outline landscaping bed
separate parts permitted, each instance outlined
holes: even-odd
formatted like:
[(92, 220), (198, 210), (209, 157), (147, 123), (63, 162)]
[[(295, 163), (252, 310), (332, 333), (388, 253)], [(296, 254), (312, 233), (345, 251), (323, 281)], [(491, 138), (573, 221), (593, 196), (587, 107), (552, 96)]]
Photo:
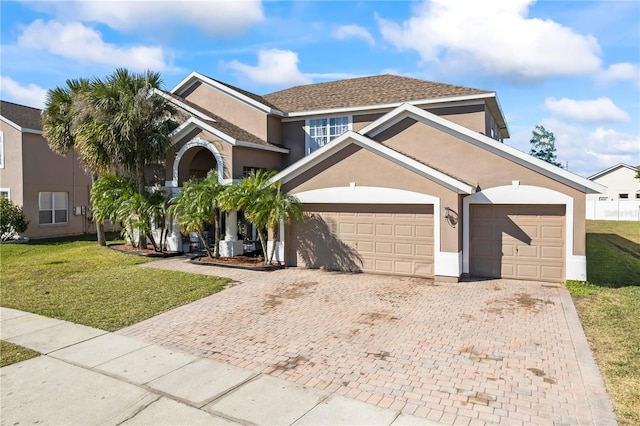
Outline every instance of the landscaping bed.
[(271, 271), (284, 268), (284, 265), (277, 264), (265, 265), (263, 258), (260, 256), (250, 256), (244, 255), (229, 257), (225, 257), (215, 258), (207, 256), (202, 256), (198, 255), (191, 259), (191, 263), (202, 265), (234, 268), (261, 271)]
[(166, 258), (170, 257), (179, 256), (183, 254), (183, 253), (175, 251), (163, 251), (159, 252), (153, 249), (153, 247), (147, 248), (146, 249), (135, 247), (130, 244), (111, 244), (107, 246), (110, 247), (109, 248), (126, 254), (130, 254), (147, 257), (158, 258)]

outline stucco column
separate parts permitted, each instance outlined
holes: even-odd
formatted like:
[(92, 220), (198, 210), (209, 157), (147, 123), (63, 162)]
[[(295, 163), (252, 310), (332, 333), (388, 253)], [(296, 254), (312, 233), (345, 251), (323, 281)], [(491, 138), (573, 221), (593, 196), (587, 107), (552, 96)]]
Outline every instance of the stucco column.
[(237, 236), (237, 211), (233, 210), (226, 212), (225, 225), (225, 233), (224, 240), (220, 240), (220, 254), (224, 257), (230, 257), (243, 254), (243, 241), (238, 241)]

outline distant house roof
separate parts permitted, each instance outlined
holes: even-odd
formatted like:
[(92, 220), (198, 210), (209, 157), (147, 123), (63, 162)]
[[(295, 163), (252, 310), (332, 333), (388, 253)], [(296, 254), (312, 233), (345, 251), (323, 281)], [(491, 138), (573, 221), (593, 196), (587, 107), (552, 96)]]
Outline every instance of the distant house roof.
[(619, 164), (613, 166), (599, 172), (587, 178), (590, 180), (593, 180), (612, 172), (621, 168), (627, 168), (633, 171), (635, 171), (640, 170), (640, 166), (634, 167), (623, 163), (619, 163)]
[(42, 129), (41, 120), (41, 114), (42, 110), (5, 101), (0, 101), (0, 115), (4, 121), (21, 131), (41, 133)]
[(494, 93), (483, 90), (386, 74), (382, 75), (340, 80), (336, 81), (298, 86), (261, 96), (265, 100), (273, 104), (281, 111), (288, 113), (298, 111), (311, 111), (362, 106), (367, 105), (380, 105), (428, 99)]

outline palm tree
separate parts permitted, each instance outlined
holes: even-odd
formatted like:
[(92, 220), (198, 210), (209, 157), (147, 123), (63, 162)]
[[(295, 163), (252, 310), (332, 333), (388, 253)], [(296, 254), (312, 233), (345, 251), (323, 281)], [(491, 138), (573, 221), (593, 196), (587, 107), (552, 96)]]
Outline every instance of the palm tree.
[[(270, 179), (275, 175), (275, 171), (269, 172), (258, 170), (243, 179), (238, 183), (231, 186), (225, 193), (222, 204), (228, 209), (242, 210), (246, 219), (256, 226), (264, 256), (265, 264), (269, 265), (272, 261), (275, 250), (275, 241), (280, 222), (290, 223), (292, 219), (302, 220), (302, 211), (300, 203), (296, 197), (284, 194), (281, 189), (281, 182), (269, 183)], [(274, 240), (270, 253), (268, 249), (268, 238), (269, 234), (273, 235)]]
[[(219, 246), (220, 236), (219, 232), (220, 224), (219, 220), (221, 209), (220, 201), (226, 187), (219, 182), (217, 172), (214, 169), (207, 174), (206, 178), (200, 181), (195, 181), (191, 180), (184, 183), (182, 194), (170, 200), (169, 212), (175, 217), (176, 222), (184, 233), (196, 232), (203, 244), (208, 256), (213, 257), (219, 257)], [(214, 243), (213, 252), (208, 242), (204, 237), (205, 223), (213, 223), (214, 227)]]
[[(90, 81), (85, 79), (66, 80), (66, 87), (57, 87), (48, 91), (44, 110), (42, 116), (43, 134), (51, 149), (61, 155), (65, 155), (75, 150), (78, 154), (81, 163), (87, 172), (92, 174), (94, 182), (99, 174), (109, 169), (111, 162), (107, 147), (101, 145), (102, 141), (97, 140), (93, 141), (83, 140), (80, 144), (76, 138), (78, 128), (87, 122), (88, 118), (86, 111), (82, 107), (82, 100), (90, 89)], [(98, 243), (104, 246), (106, 242), (103, 224), (97, 222), (96, 230)]]
[[(54, 88), (48, 92), (46, 106), (43, 117), (44, 136), (48, 139), (53, 150), (65, 154), (75, 149), (86, 169), (97, 175), (109, 171), (119, 172), (132, 178), (136, 185), (138, 194), (144, 198), (145, 186), (145, 166), (162, 161), (171, 142), (168, 134), (178, 125), (170, 118), (174, 110), (167, 100), (152, 90), (160, 88), (162, 81), (159, 74), (154, 72), (132, 73), (125, 69), (118, 69), (104, 80), (96, 78), (90, 81), (85, 79), (67, 81), (67, 88)], [(146, 246), (147, 234), (140, 233), (139, 246)]]

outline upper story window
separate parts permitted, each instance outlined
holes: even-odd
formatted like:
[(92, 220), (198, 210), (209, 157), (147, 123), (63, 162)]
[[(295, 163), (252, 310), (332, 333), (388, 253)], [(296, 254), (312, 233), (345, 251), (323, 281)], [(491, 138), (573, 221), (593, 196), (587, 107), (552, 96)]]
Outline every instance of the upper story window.
[(0, 197), (8, 199), (10, 199), (10, 189), (8, 188), (0, 188)]
[(350, 116), (343, 116), (339, 117), (332, 117), (307, 120), (307, 140), (306, 153), (309, 154), (320, 148), (338, 137), (352, 128), (352, 121)]
[(55, 224), (68, 223), (68, 192), (39, 192), (39, 224)]
[(620, 193), (619, 195), (619, 199), (627, 199), (629, 198), (629, 194), (627, 193)]

